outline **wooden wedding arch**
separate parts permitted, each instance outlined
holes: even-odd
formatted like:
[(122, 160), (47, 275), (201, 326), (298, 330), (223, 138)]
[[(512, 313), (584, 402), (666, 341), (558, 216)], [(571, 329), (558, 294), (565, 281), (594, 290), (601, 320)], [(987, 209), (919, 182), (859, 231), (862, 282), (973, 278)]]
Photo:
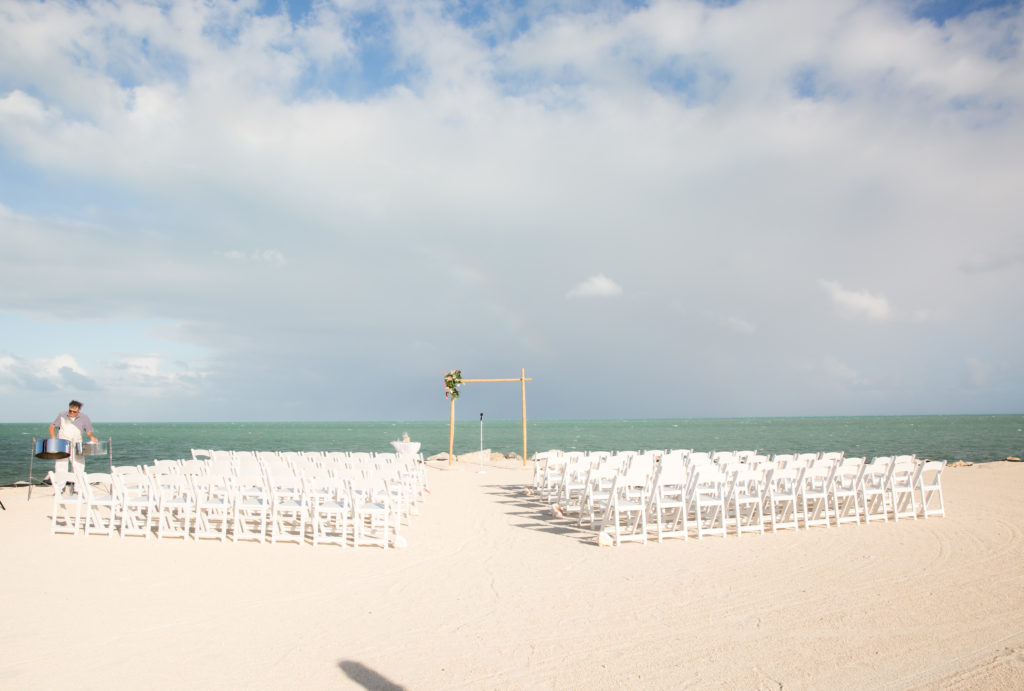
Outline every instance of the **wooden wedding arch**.
[[(533, 379), (525, 377), (525, 368), (521, 368), (521, 376), (517, 378), (466, 379), (461, 379), (460, 383), (520, 382), (521, 386), (522, 417), (523, 465), (526, 466), (527, 454), (527, 442), (525, 384)], [(450, 420), (448, 464), (452, 464), (453, 457), (455, 410), (455, 400), (457, 396), (450, 396)]]

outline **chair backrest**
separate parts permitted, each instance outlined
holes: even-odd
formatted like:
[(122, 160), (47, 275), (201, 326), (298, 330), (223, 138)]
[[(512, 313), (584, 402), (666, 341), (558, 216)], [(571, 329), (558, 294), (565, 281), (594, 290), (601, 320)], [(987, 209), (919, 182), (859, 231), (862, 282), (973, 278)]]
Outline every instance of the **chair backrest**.
[(940, 481), (940, 477), (943, 470), (946, 466), (946, 460), (936, 461), (929, 460), (923, 463), (918, 478), (918, 485), (928, 485), (932, 486), (937, 485)]
[(747, 458), (746, 462), (750, 468), (766, 468), (771, 462), (771, 458), (767, 455), (755, 454)]
[(181, 468), (181, 461), (176, 459), (155, 459), (152, 465), (153, 469), (161, 473), (180, 472)]
[(686, 465), (680, 461), (674, 462), (668, 462), (663, 458), (657, 469), (653, 482), (653, 486), (658, 487), (675, 486), (679, 486), (685, 489), (688, 479), (688, 473)]
[(185, 475), (207, 474), (208, 468), (208, 463), (204, 460), (189, 459), (182, 461), (179, 472)]
[(823, 465), (818, 462), (803, 470), (801, 489), (806, 490), (823, 492), (830, 490), (835, 471), (835, 466), (830, 464)]
[(194, 474), (186, 474), (191, 489), (195, 497), (201, 502), (216, 496), (229, 496), (233, 491), (233, 474), (196, 473)]
[(55, 492), (55, 496), (59, 497), (62, 493), (65, 487), (69, 484), (74, 485), (76, 494), (79, 490), (77, 486), (78, 479), (75, 473), (67, 470), (55, 470), (48, 473)]
[(221, 476), (230, 476), (235, 474), (235, 464), (229, 459), (216, 459), (208, 462), (206, 466), (206, 473), (210, 475)]
[(591, 460), (588, 456), (572, 454), (568, 456), (563, 472), (563, 477), (564, 481), (575, 482), (582, 482), (586, 477), (591, 466)]
[(249, 473), (260, 470), (260, 465), (255, 452), (251, 451), (232, 451), (231, 456), (235, 464), (236, 470), (240, 473), (244, 472)]
[(865, 465), (863, 457), (851, 457), (844, 458), (842, 462), (835, 466), (834, 475), (834, 485), (837, 490), (842, 490), (848, 492), (855, 491), (859, 486)]
[(723, 466), (738, 461), (738, 460), (734, 452), (730, 451), (720, 451), (718, 452), (713, 452), (712, 457), (713, 462)]
[(690, 465), (696, 466), (707, 465), (713, 463), (711, 455), (709, 452), (692, 452), (689, 456)]
[(692, 452), (691, 450), (675, 449), (671, 449), (661, 456), (660, 462), (664, 463), (667, 462), (680, 462), (686, 460)]
[(117, 466), (112, 469), (111, 475), (114, 486), (119, 496), (126, 497), (137, 497), (150, 494), (150, 479), (140, 466)]
[(891, 485), (909, 488), (916, 485), (919, 468), (917, 461), (913, 457), (907, 456), (900, 456), (895, 458), (891, 466), (891, 471), (889, 475), (889, 481)]
[(862, 476), (862, 487), (877, 490), (883, 489), (887, 486), (892, 468), (892, 457), (875, 457), (870, 464), (866, 464)]
[(760, 495), (765, 482), (765, 474), (763, 470), (747, 468), (736, 473), (733, 478), (733, 494), (737, 493), (749, 495)]
[(645, 454), (640, 454), (630, 459), (628, 466), (623, 474), (625, 484), (633, 488), (643, 488), (647, 486), (653, 475), (655, 464), (654, 458)]
[(776, 467), (781, 468), (786, 468), (794, 461), (795, 457), (793, 454), (773, 454), (773, 462)]
[(796, 493), (803, 479), (804, 469), (800, 468), (785, 467), (773, 469), (768, 477), (767, 484), (769, 495)]
[(715, 464), (699, 466), (695, 468), (693, 474), (691, 482), (691, 492), (704, 495), (724, 496), (728, 482), (726, 474), (719, 468)]
[(115, 493), (113, 482), (110, 473), (86, 473), (84, 476), (86, 482), (82, 483), (85, 496), (90, 500), (98, 499), (106, 497), (113, 497)]
[(841, 462), (846, 452), (839, 451), (835, 452), (822, 452), (819, 457), (819, 462), (828, 462), (834, 464)]

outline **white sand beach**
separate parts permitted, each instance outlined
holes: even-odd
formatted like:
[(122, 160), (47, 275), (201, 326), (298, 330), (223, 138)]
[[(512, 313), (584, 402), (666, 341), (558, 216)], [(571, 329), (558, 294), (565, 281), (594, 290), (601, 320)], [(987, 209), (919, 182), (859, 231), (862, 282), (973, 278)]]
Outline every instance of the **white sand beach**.
[(409, 547), (393, 549), (60, 535), (49, 535), (52, 489), (4, 488), (0, 493), (7, 510), (0, 513), (0, 589), (5, 605), (0, 641), (0, 689), (256, 688), (562, 689), (569, 688), (1024, 688), (1024, 464), (1002, 462), (947, 469), (942, 477), (948, 517), (696, 540), (597, 547), (594, 532), (576, 529), (575, 519), (554, 519), (543, 504), (522, 492), (533, 476), (518, 463), (494, 461), (479, 475), (477, 464), (430, 464), (431, 495), (403, 532)]

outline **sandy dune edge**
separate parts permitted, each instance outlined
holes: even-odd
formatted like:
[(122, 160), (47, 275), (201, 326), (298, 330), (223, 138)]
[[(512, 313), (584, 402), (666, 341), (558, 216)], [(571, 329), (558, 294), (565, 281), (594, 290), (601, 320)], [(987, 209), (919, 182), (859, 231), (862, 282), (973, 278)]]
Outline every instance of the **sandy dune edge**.
[(996, 463), (948, 469), (943, 477), (949, 517), (785, 533), (597, 548), (593, 532), (576, 530), (575, 521), (554, 519), (521, 490), (531, 477), (519, 464), (494, 462), (480, 475), (476, 465), (431, 464), (432, 496), (404, 532), (410, 546), (400, 550), (144, 540), (49, 536), (50, 489), (37, 487), (28, 503), (23, 489), (1, 489), (0, 540), (4, 550), (0, 573), (6, 624), (0, 632), (0, 688), (208, 688), (559, 688), (586, 687), (891, 688), (1024, 688), (1024, 464)]

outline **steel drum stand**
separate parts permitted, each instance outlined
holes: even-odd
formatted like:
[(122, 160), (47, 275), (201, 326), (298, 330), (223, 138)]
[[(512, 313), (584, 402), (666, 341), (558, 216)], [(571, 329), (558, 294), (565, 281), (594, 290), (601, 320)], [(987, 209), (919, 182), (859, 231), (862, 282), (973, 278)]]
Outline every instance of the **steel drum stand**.
[(27, 501), (31, 499), (32, 489), (32, 473), (33, 463), (37, 439), (33, 438), (31, 447), (30, 452), (30, 467), (28, 489), (27, 497)]

